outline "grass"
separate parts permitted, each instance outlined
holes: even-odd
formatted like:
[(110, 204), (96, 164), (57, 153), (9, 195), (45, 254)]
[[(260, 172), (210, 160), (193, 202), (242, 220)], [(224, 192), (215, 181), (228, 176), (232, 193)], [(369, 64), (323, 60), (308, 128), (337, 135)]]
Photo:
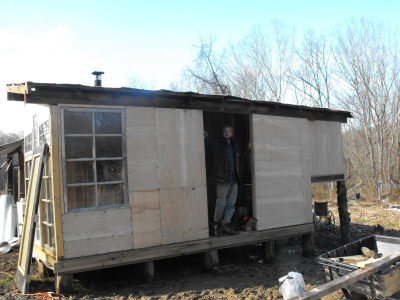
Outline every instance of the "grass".
[(0, 279), (0, 284), (3, 285), (13, 285), (15, 283), (14, 278), (13, 276), (7, 276), (5, 279), (1, 280)]

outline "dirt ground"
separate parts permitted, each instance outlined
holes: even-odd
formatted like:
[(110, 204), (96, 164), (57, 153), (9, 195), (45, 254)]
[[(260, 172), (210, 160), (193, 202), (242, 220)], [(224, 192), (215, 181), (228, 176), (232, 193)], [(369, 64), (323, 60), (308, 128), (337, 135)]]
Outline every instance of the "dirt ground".
[[(220, 266), (232, 265), (232, 272), (226, 274), (206, 273), (203, 268), (201, 254), (191, 255), (157, 261), (155, 265), (156, 272), (155, 281), (149, 284), (144, 284), (141, 280), (141, 265), (134, 265), (74, 274), (74, 295), (57, 295), (53, 293), (53, 277), (39, 280), (36, 264), (33, 264), (29, 295), (21, 295), (15, 283), (15, 273), (18, 256), (17, 250), (7, 254), (0, 254), (0, 299), (109, 299), (117, 300), (130, 299), (261, 299), (284, 299), (279, 290), (278, 279), (293, 270), (302, 274), (306, 283), (307, 290), (326, 283), (323, 267), (317, 263), (316, 256), (341, 246), (337, 208), (334, 203), (330, 203), (329, 209), (334, 213), (336, 220), (336, 227), (329, 229), (317, 227), (314, 238), (315, 242), (315, 258), (305, 258), (301, 256), (301, 238), (294, 238), (278, 243), (276, 261), (271, 265), (266, 264), (262, 261), (260, 244), (219, 250)], [(373, 234), (380, 234), (400, 237), (400, 212), (387, 210), (387, 205), (362, 200), (348, 202), (352, 220), (351, 231), (352, 241)], [(325, 300), (346, 299), (340, 290), (323, 298)]]

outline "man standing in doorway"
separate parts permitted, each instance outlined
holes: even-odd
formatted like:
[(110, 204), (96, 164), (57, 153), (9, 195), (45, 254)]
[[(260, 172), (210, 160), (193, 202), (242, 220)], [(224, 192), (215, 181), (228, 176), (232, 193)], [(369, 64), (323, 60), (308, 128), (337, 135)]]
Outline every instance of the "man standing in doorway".
[(239, 161), (245, 158), (251, 148), (251, 143), (249, 143), (248, 147), (243, 154), (240, 151), (238, 146), (233, 139), (234, 131), (231, 126), (225, 125), (223, 129), (223, 138), (214, 140), (206, 149), (206, 154), (210, 169), (209, 177), (215, 183), (216, 199), (214, 217), (213, 219), (214, 225), (222, 226), (223, 232), (233, 235), (240, 234), (231, 227), (231, 219), (234, 213), (238, 189), (238, 181), (240, 184), (239, 169)]

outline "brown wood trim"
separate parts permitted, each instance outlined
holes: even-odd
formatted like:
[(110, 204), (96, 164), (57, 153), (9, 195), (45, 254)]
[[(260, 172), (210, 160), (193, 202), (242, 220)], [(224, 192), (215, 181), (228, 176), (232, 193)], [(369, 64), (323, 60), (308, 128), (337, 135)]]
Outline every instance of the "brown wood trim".
[(61, 159), (61, 144), (59, 140), (59, 125), (58, 111), (57, 106), (50, 106), (50, 141), (51, 145), (50, 149), (51, 157), (51, 168), (53, 187), (53, 202), (54, 224), (55, 247), (57, 259), (60, 259), (64, 257), (64, 248), (62, 226), (63, 203), (62, 202), (62, 188)]
[(311, 178), (311, 182), (314, 183), (332, 182), (333, 181), (345, 181), (344, 174), (336, 174), (338, 175), (334, 175), (318, 176), (312, 176)]
[(215, 249), (229, 248), (248, 244), (257, 243), (285, 238), (307, 234), (314, 232), (314, 223), (307, 223), (307, 224), (271, 229), (259, 231), (243, 232), (239, 235), (233, 236), (227, 236), (227, 235), (211, 237), (205, 239), (188, 242), (146, 248), (98, 255), (89, 256), (77, 258), (60, 260), (54, 264), (54, 272), (60, 274), (65, 274), (74, 273), (117, 266), (144, 262), (208, 251)]

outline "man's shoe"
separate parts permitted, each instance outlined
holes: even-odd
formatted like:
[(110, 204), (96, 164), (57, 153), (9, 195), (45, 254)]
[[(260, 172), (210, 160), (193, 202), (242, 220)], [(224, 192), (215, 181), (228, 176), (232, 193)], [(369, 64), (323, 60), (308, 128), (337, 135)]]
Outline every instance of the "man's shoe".
[(225, 233), (226, 233), (230, 235), (239, 235), (239, 232), (236, 231), (232, 228), (230, 223), (224, 223), (222, 224), (222, 228), (224, 232)]

